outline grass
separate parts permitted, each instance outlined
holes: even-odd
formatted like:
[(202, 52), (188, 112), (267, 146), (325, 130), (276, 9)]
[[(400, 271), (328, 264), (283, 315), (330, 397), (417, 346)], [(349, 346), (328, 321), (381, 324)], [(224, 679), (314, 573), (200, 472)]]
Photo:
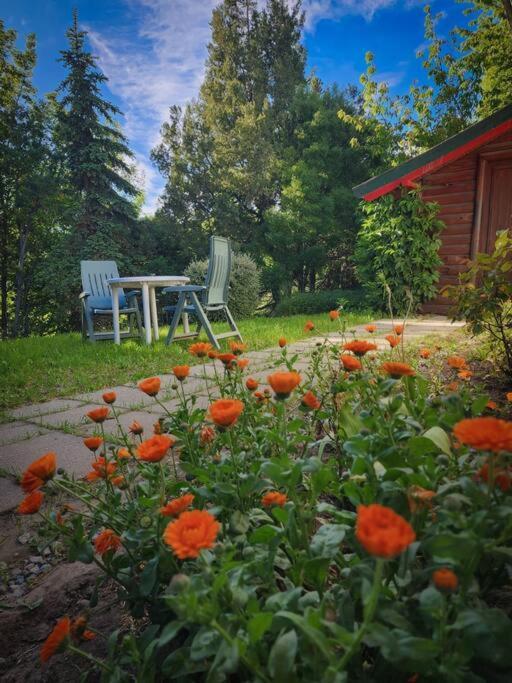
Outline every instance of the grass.
[[(32, 337), (1, 342), (0, 373), (0, 411), (22, 404), (39, 402), (58, 397), (69, 397), (79, 393), (136, 381), (143, 377), (169, 372), (173, 365), (183, 363), (193, 364), (194, 360), (187, 351), (191, 341), (177, 342), (167, 346), (163, 343), (168, 329), (164, 327), (160, 331), (160, 341), (150, 346), (143, 345), (137, 340), (125, 340), (119, 347), (108, 341), (94, 344), (84, 343), (78, 333), (61, 334), (44, 337)], [(315, 335), (335, 330), (338, 325), (329, 321), (327, 314), (269, 318), (257, 317), (240, 321), (239, 328), (250, 350), (265, 349), (276, 345), (279, 337), (284, 336), (290, 343), (309, 335), (304, 331), (304, 324), (310, 319), (315, 325)], [(371, 313), (365, 312), (359, 314), (343, 314), (349, 326), (367, 322), (372, 318)], [(221, 325), (214, 325), (218, 331), (225, 329)]]

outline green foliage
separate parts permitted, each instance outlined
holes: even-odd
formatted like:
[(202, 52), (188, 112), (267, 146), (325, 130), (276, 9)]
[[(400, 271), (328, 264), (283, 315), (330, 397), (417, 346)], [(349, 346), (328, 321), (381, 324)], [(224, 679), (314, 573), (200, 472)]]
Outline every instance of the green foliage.
[(391, 290), (394, 308), (399, 312), (405, 312), (410, 304), (414, 311), (424, 302), (434, 297), (439, 276), (438, 269), (441, 263), (438, 253), (440, 242), (438, 236), (445, 225), (437, 218), (438, 204), (423, 202), (419, 190), (411, 190), (397, 199), (390, 195), (385, 196), (374, 202), (366, 202), (361, 205), (364, 217), (357, 242), (355, 255), (358, 277), (367, 294), (369, 303), (373, 306), (382, 308), (387, 300), (387, 286)]
[[(234, 252), (233, 256), (228, 306), (231, 312), (235, 318), (245, 318), (253, 315), (259, 303), (261, 290), (261, 272), (254, 260), (246, 254)], [(192, 284), (204, 284), (208, 266), (208, 259), (194, 260), (185, 268), (185, 273), (191, 280)]]
[(504, 363), (508, 374), (512, 379), (512, 230), (498, 232), (493, 254), (478, 253), (465, 272), (461, 274), (459, 285), (445, 288), (444, 293), (454, 299), (454, 319), (465, 320), (474, 336), (485, 332), (490, 338), (492, 347), (496, 353), (500, 364)]
[(365, 306), (366, 301), (364, 292), (360, 289), (340, 289), (338, 290), (320, 290), (315, 292), (295, 293), (280, 300), (273, 312), (274, 315), (281, 316), (292, 315), (302, 313), (317, 313), (337, 309), (341, 306), (347, 311), (361, 311)]

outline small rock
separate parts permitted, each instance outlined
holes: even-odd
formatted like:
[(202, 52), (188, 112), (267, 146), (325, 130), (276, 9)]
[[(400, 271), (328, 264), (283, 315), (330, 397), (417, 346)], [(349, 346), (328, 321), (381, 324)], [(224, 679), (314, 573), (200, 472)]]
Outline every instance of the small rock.
[(42, 556), (38, 555), (32, 555), (29, 557), (29, 561), (36, 564), (44, 562)]
[(32, 563), (30, 563), (25, 566), (25, 570), (26, 572), (30, 572), (34, 571), (34, 569), (38, 566)]
[(42, 563), (44, 564), (40, 565), (40, 570), (43, 572), (45, 572), (51, 569), (51, 565), (47, 563)]
[(19, 568), (14, 568), (11, 572), (11, 577), (14, 578), (18, 576), (23, 574), (23, 570)]
[(25, 581), (25, 577), (22, 575), (18, 575), (15, 579), (16, 584), (19, 585), (24, 583)]
[(24, 533), (17, 538), (18, 542), (23, 545), (27, 544), (31, 539), (31, 537), (29, 533)]
[(52, 553), (51, 552), (50, 548), (46, 547), (43, 551), (43, 556), (47, 557), (48, 556)]

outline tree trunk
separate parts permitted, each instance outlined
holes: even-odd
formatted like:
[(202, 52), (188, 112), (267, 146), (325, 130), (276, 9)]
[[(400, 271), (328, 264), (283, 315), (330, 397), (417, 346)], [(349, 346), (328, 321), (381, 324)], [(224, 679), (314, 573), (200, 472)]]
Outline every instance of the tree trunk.
[(18, 243), (18, 262), (15, 280), (15, 312), (13, 328), (13, 336), (18, 337), (21, 326), (23, 309), (23, 304), (25, 297), (25, 273), (24, 268), (29, 234), (30, 228), (25, 225), (20, 231)]
[(316, 272), (312, 267), (309, 271), (309, 286), (310, 292), (315, 292), (316, 286)]
[(0, 266), (0, 295), (1, 299), (0, 320), (0, 333), (2, 338), (7, 338), (8, 334), (8, 310), (7, 306), (8, 286), (8, 269), (7, 236), (8, 226), (6, 222), (3, 222), (1, 226), (1, 233), (0, 256), (1, 261)]
[(506, 18), (509, 24), (511, 32), (512, 32), (512, 0), (502, 0), (502, 2)]

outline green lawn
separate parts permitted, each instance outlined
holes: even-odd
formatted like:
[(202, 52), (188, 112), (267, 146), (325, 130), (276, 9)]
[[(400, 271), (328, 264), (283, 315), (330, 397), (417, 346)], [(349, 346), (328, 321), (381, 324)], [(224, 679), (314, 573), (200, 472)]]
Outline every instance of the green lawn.
[[(94, 344), (82, 342), (80, 335), (76, 333), (4, 341), (0, 342), (0, 411), (25, 403), (37, 402), (133, 381), (155, 374), (167, 373), (173, 365), (186, 362), (192, 364), (195, 360), (186, 352), (192, 341), (176, 342), (168, 347), (163, 343), (168, 328), (161, 328), (161, 341), (148, 347), (135, 340), (125, 340), (119, 347), (108, 341)], [(285, 336), (290, 343), (306, 336), (304, 325), (307, 320), (313, 320), (318, 334), (335, 330), (338, 325), (329, 321), (327, 314), (270, 318), (257, 317), (240, 321), (239, 328), (250, 350), (264, 349), (276, 345), (279, 337)], [(368, 311), (360, 314), (343, 314), (349, 326), (369, 321), (372, 317)]]

